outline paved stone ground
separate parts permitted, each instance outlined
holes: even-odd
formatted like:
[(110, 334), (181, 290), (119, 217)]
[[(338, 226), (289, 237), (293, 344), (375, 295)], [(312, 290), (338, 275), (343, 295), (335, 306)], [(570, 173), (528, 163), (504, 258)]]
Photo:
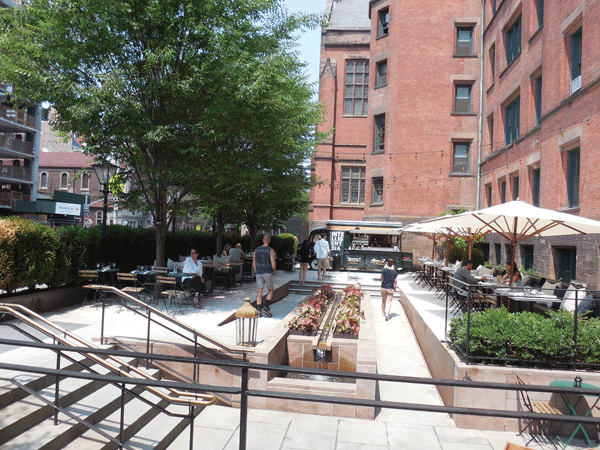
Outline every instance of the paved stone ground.
[[(526, 440), (512, 432), (495, 432), (457, 428), (449, 415), (384, 409), (379, 411), (374, 421), (262, 410), (250, 410), (247, 449), (252, 450), (303, 450), (395, 450), (399, 449), (432, 450), (503, 450), (508, 442), (523, 445)], [(375, 319), (374, 325), (379, 373), (426, 377), (430, 375), (403, 309), (398, 301), (393, 301), (390, 320), (386, 322), (381, 313), (381, 298), (372, 294), (371, 303)], [(242, 305), (244, 297), (256, 298), (256, 284), (236, 288), (232, 292), (203, 299), (204, 310), (189, 309), (177, 318), (227, 345), (235, 342), (235, 323), (220, 327), (216, 325)], [(205, 409), (195, 421), (195, 448), (206, 450), (233, 450), (239, 448), (239, 409), (213, 405)], [(87, 306), (83, 308), (70, 308), (43, 314), (50, 320), (88, 340), (98, 338), (100, 330), (100, 309)], [(401, 275), (399, 286), (420, 311), (435, 332), (442, 338), (444, 322), (442, 302), (431, 293), (414, 284), (409, 275)], [(441, 399), (433, 386), (400, 386), (389, 383), (379, 383), (377, 396), (384, 400), (441, 405)], [(125, 337), (144, 337), (146, 332), (146, 321), (134, 319), (131, 313), (114, 306), (107, 309), (107, 334)], [(264, 336), (303, 299), (302, 295), (292, 294), (272, 306), (273, 318), (259, 318), (258, 335)], [(17, 364), (39, 363), (42, 359), (35, 351), (0, 347), (0, 360)], [(337, 272), (331, 274), (330, 280), (339, 283), (377, 284), (377, 274)], [(175, 450), (189, 448), (187, 431), (169, 448)], [(297, 272), (277, 274), (276, 281), (277, 286), (297, 277)], [(16, 339), (17, 335), (6, 327), (0, 325), (0, 336)], [(530, 447), (536, 449), (552, 449), (551, 444), (539, 445), (532, 443)], [(169, 339), (169, 334), (159, 331), (153, 338)], [(575, 441), (571, 448), (585, 448), (583, 441)], [(316, 272), (309, 271), (308, 280), (316, 280)], [(152, 448), (148, 445), (140, 444), (138, 448)], [(0, 371), (0, 376), (11, 375)], [(51, 366), (54, 358), (47, 360)]]

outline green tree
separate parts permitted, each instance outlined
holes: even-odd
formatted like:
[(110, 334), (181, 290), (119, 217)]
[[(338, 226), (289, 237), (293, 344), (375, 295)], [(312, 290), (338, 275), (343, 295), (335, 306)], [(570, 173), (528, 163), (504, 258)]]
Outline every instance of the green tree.
[[(257, 77), (257, 63), (268, 61), (271, 55), (280, 55), (298, 27), (310, 22), (306, 17), (283, 17), (279, 12), (277, 0), (200, 0), (191, 2), (182, 0), (31, 0), (19, 8), (3, 8), (0, 12), (0, 79), (12, 85), (15, 100), (49, 101), (57, 111), (51, 124), (57, 130), (85, 136), (86, 151), (100, 158), (108, 158), (124, 165), (123, 176), (133, 181), (129, 192), (123, 194), (122, 203), (131, 209), (146, 208), (152, 213), (156, 230), (156, 260), (164, 263), (166, 237), (170, 222), (179, 212), (193, 210), (204, 199), (188, 194), (201, 185), (210, 182), (215, 173), (227, 173), (229, 160), (215, 151), (226, 141), (231, 128), (222, 125), (235, 123), (235, 99), (248, 90), (250, 100)], [(276, 137), (265, 136), (267, 142)]]

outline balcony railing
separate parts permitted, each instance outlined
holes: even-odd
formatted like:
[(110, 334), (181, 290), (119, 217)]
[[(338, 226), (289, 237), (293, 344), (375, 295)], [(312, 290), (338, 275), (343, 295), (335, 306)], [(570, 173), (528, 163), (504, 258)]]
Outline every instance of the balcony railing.
[(29, 196), (22, 193), (18, 191), (0, 190), (0, 207), (12, 207), (13, 201), (18, 200), (29, 200)]
[(31, 168), (27, 168), (22, 166), (14, 166), (0, 165), (0, 180), (5, 179), (24, 181), (31, 182)]
[(32, 128), (35, 128), (35, 117), (27, 114), (26, 111), (12, 108), (5, 105), (0, 105), (0, 117), (12, 122), (25, 126)]
[(33, 155), (34, 151), (33, 147), (33, 143), (24, 141), (5, 135), (3, 137), (0, 133), (0, 149), (5, 149), (30, 155)]

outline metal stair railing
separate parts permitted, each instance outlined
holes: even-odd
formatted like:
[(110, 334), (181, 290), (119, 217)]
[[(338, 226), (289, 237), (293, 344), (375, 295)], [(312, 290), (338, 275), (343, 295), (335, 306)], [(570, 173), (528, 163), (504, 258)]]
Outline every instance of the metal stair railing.
[[(151, 323), (157, 324), (189, 342), (194, 344), (194, 357), (198, 357), (197, 348), (199, 344), (198, 340), (200, 339), (213, 345), (226, 353), (233, 355), (242, 355), (245, 361), (247, 353), (253, 353), (254, 349), (245, 347), (243, 348), (237, 348), (229, 346), (168, 315), (140, 300), (124, 292), (113, 286), (103, 285), (89, 285), (89, 288), (115, 293), (118, 297), (113, 299), (126, 308), (148, 320), (148, 329), (146, 343), (146, 353), (150, 353), (150, 327)], [(102, 309), (101, 332), (100, 340), (104, 344), (104, 324), (106, 299), (103, 295), (102, 304)], [(120, 299), (124, 299), (147, 311), (147, 315), (138, 309), (131, 306)], [(169, 323), (167, 324), (163, 323), (152, 317), (153, 315)], [(191, 334), (191, 338), (183, 333), (185, 332)], [(181, 329), (183, 331), (179, 331), (173, 327)], [(169, 326), (168, 324), (173, 325), (174, 327)]]
[[(9, 314), (27, 324), (36, 330), (50, 337), (64, 345), (74, 347), (83, 347), (94, 351), (101, 348), (68, 331), (21, 305), (1, 303), (0, 308), (0, 313)], [(216, 403), (217, 399), (213, 394), (200, 394), (169, 388), (168, 390), (172, 395), (166, 394), (152, 385), (145, 388), (162, 399), (174, 404), (185, 405), (204, 406)], [(155, 380), (155, 378), (117, 357), (110, 355), (105, 360), (90, 352), (83, 352), (82, 354), (112, 372), (127, 378)], [(45, 327), (31, 318), (34, 318), (43, 323)], [(61, 335), (54, 332), (50, 328), (58, 331)], [(128, 370), (123, 370), (120, 366), (124, 367)]]

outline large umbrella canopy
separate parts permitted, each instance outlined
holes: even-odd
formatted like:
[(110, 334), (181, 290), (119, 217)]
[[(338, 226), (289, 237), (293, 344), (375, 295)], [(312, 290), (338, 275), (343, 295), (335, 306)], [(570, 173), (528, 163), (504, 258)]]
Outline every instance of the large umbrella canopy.
[[(428, 221), (412, 224), (404, 228), (403, 231), (413, 232), (422, 234), (428, 237), (434, 241), (434, 246), (435, 248), (436, 241), (441, 238), (446, 238), (447, 244), (447, 257), (449, 254), (449, 247), (450, 239), (454, 237), (461, 237), (467, 242), (468, 248), (468, 258), (471, 259), (471, 251), (473, 243), (490, 232), (491, 231), (482, 231), (482, 227), (474, 228), (467, 227), (467, 228), (441, 226), (433, 222), (436, 219), (432, 219), (432, 224)], [(433, 250), (432, 252), (432, 259), (433, 257)]]
[(482, 232), (491, 232), (496, 233), (510, 241), (513, 251), (511, 265), (514, 261), (515, 254), (514, 250), (518, 242), (534, 236), (540, 236), (544, 237), (579, 234), (589, 234), (600, 233), (600, 221), (594, 220), (552, 210), (540, 208), (533, 206), (521, 201), (513, 201), (506, 203), (475, 211), (469, 211), (455, 215), (449, 215), (421, 222), (423, 226), (434, 226), (443, 227), (457, 231), (470, 229), (478, 229)]

